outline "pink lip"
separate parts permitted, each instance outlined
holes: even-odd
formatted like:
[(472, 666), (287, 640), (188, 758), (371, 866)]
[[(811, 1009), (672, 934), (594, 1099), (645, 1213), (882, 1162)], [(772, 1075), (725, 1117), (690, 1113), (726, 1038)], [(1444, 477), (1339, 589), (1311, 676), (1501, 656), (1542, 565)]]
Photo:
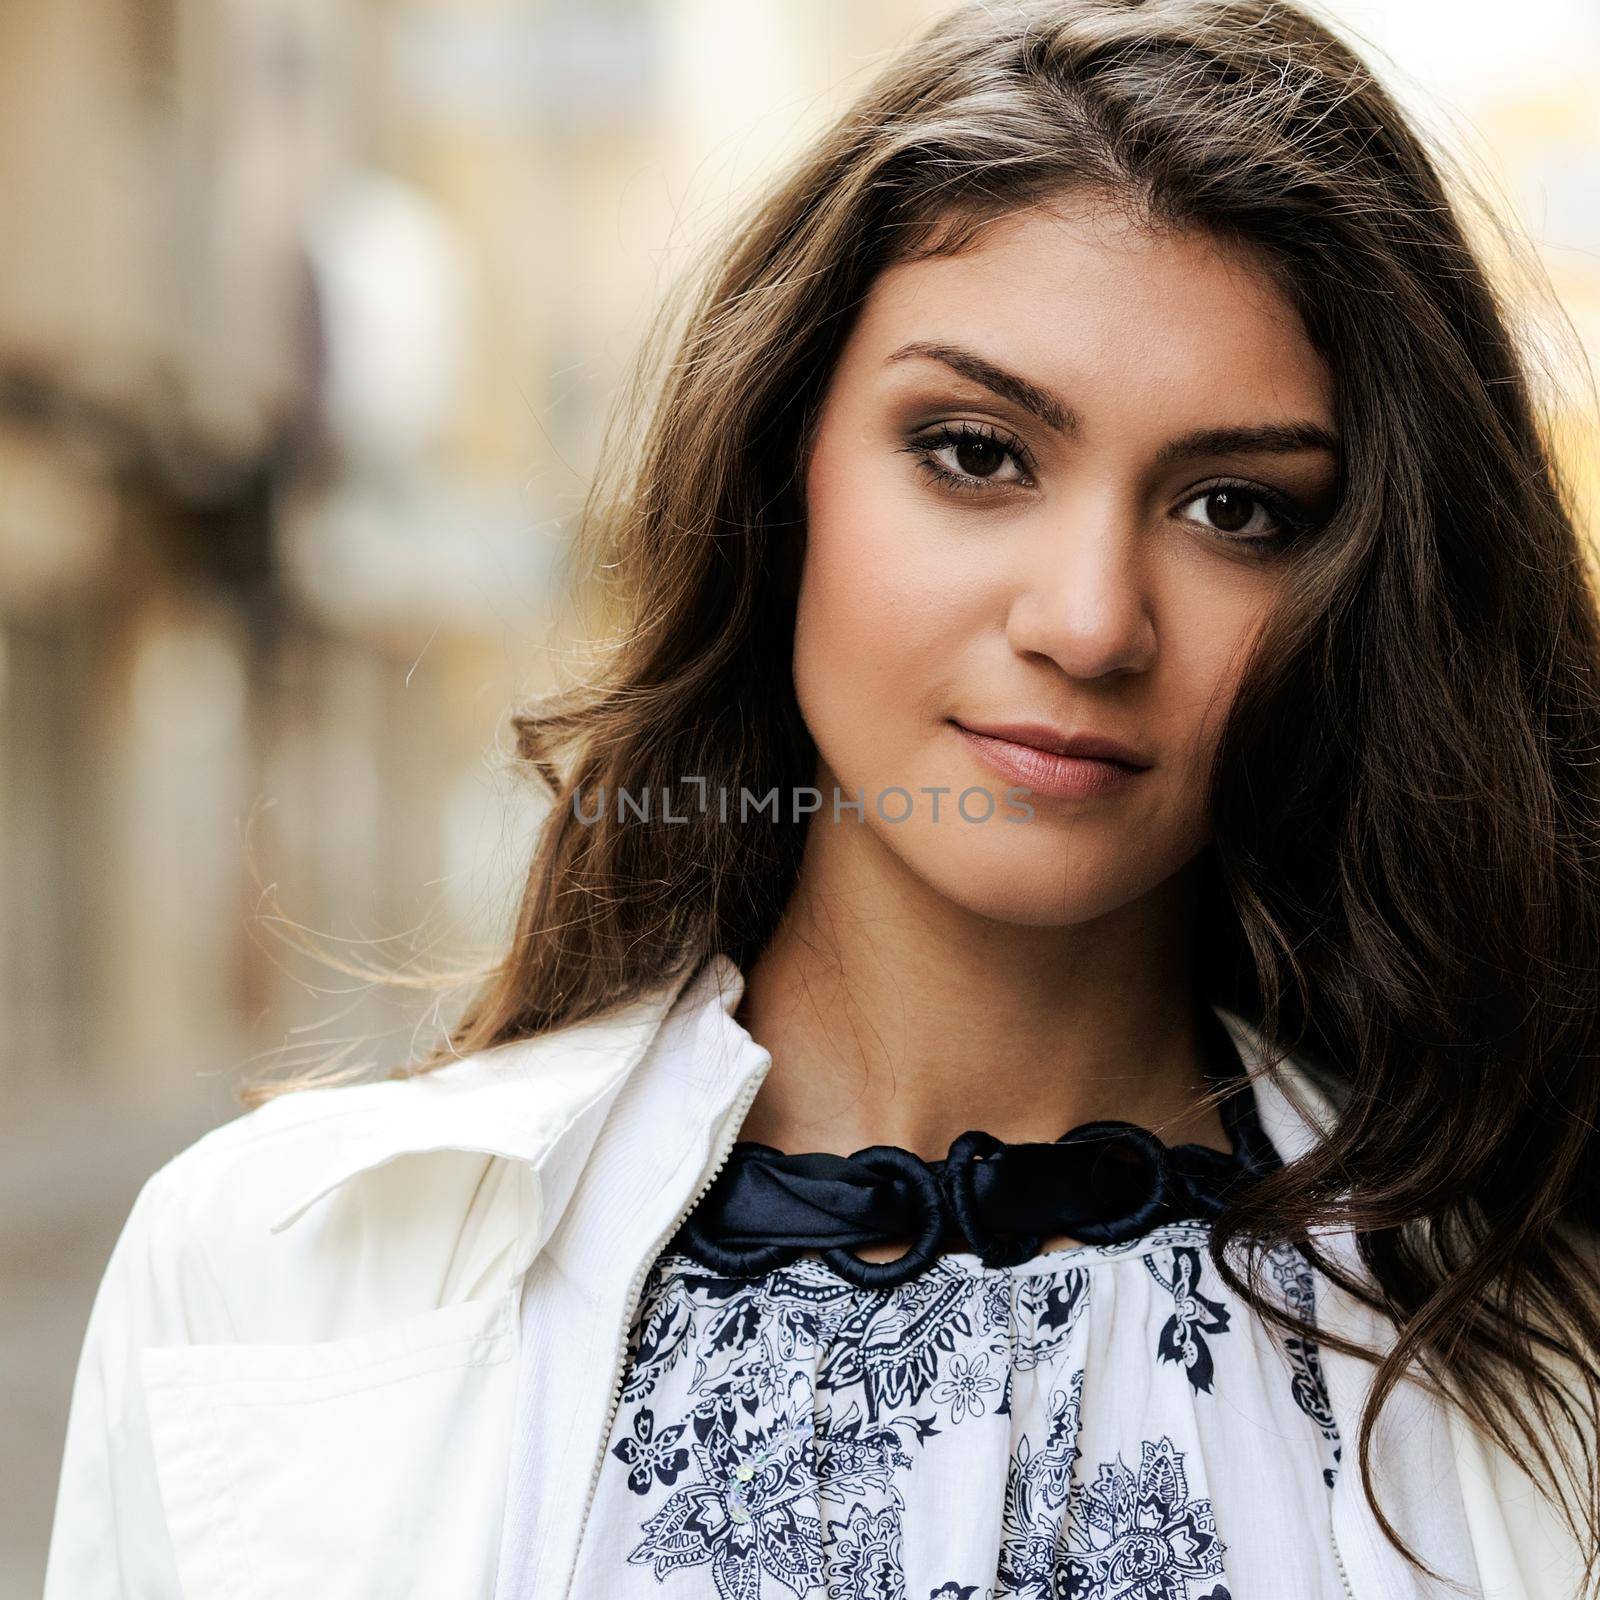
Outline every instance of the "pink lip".
[(1070, 799), (1117, 792), (1150, 766), (1127, 747), (1111, 739), (1092, 734), (1065, 735), (1043, 724), (1010, 724), (969, 727), (953, 720), (952, 724), (983, 763), (1034, 793)]

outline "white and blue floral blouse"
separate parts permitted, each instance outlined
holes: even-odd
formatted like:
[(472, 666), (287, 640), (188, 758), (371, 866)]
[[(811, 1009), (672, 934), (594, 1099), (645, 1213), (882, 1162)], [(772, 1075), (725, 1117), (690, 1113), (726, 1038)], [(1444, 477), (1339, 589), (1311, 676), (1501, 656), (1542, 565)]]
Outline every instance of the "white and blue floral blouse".
[[(917, 1277), (890, 1287), (858, 1288), (813, 1253), (757, 1277), (728, 1277), (671, 1248), (653, 1263), (629, 1335), (627, 1375), (579, 1554), (574, 1595), (737, 1600), (1001, 1600), (1339, 1600), (1345, 1593), (1331, 1544), (1329, 1500), (1341, 1453), (1314, 1346), (1269, 1325), (1227, 1292), (1208, 1253), (1207, 1222), (1169, 1222), (1134, 1240), (1045, 1251), (1016, 1266), (985, 1267), (975, 1253), (947, 1252)], [(1312, 1316), (1313, 1277), (1297, 1250), (1281, 1245), (1267, 1257), (1268, 1276), (1291, 1308)]]

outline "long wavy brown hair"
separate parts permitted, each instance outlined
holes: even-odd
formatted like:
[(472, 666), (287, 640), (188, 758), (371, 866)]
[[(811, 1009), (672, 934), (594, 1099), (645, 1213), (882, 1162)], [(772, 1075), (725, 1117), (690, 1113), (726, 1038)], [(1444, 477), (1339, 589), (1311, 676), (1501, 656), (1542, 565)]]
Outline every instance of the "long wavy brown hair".
[[(406, 1074), (597, 1015), (724, 952), (744, 966), (766, 945), (795, 885), (805, 824), (725, 826), (707, 809), (666, 826), (580, 808), (578, 796), (676, 789), (688, 773), (732, 794), (810, 785), (818, 759), (793, 695), (794, 598), (804, 543), (803, 471), (826, 380), (874, 277), (892, 263), (962, 251), (993, 221), (1073, 191), (1105, 194), (1150, 227), (1206, 231), (1245, 246), (1291, 297), (1333, 375), (1343, 459), (1335, 514), (1293, 553), (1284, 601), (1259, 646), (1217, 750), (1197, 968), (1207, 998), (1253, 1019), (1272, 1052), (1296, 1055), (1337, 1088), (1338, 1124), (1315, 1149), (1259, 1182), (1215, 1222), (1212, 1251), (1229, 1284), (1266, 1319), (1378, 1363), (1358, 1446), (1363, 1487), (1390, 1539), (1424, 1571), (1375, 1498), (1368, 1454), (1377, 1411), (1412, 1364), (1529, 1472), (1589, 1551), (1586, 1594), (1600, 1549), (1600, 1325), (1590, 1231), (1597, 1225), (1600, 978), (1600, 625), (1574, 503), (1498, 261), (1537, 276), (1529, 250), (1327, 24), (1281, 0), (988, 0), (951, 11), (894, 56), (858, 100), (783, 173), (662, 310), (610, 425), (579, 533), (576, 572), (597, 574), (596, 650), (570, 685), (517, 713), (518, 754), (551, 795), (509, 945), (436, 1050)], [(1400, 1338), (1383, 1357), (1302, 1320), (1225, 1260), (1231, 1243), (1293, 1239), (1326, 1276), (1392, 1321)], [(1353, 1229), (1367, 1284), (1316, 1244), (1313, 1227)], [(296, 1084), (249, 1087), (247, 1105)]]

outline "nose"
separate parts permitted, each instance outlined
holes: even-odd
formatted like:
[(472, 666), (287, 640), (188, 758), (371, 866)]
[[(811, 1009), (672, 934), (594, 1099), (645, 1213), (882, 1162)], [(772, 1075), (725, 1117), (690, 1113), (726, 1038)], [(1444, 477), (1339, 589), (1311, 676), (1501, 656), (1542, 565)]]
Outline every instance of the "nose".
[(1007, 620), (1007, 640), (1019, 654), (1048, 658), (1074, 678), (1094, 678), (1148, 670), (1154, 660), (1157, 641), (1153, 603), (1134, 514), (1107, 494), (1092, 504), (1080, 500), (1060, 518), (1048, 519), (1025, 552), (1021, 578), (1011, 599)]

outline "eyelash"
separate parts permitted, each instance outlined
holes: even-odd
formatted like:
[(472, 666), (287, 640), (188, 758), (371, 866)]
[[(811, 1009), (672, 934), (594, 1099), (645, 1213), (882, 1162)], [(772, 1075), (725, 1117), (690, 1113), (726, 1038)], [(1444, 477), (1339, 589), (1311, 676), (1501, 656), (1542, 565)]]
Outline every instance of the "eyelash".
[(1033, 465), (1030, 455), (1020, 441), (1001, 432), (970, 423), (943, 424), (933, 432), (911, 440), (904, 448), (917, 460), (917, 464), (935, 481), (961, 494), (978, 495), (994, 492), (986, 482), (952, 472), (934, 459), (935, 453), (940, 449), (967, 443), (985, 443), (1000, 446), (1012, 456), (1028, 475), (1028, 482), (1032, 482)]
[[(957, 494), (972, 497), (999, 492), (985, 481), (953, 472), (934, 459), (938, 450), (976, 441), (998, 446), (1012, 456), (1032, 484), (1034, 467), (1030, 455), (1020, 441), (1002, 432), (970, 423), (950, 423), (910, 441), (903, 448), (916, 459), (917, 464), (935, 483)], [(1297, 500), (1278, 491), (1243, 480), (1227, 479), (1209, 484), (1188, 499), (1185, 505), (1220, 490), (1233, 489), (1256, 501), (1276, 519), (1278, 526), (1272, 533), (1248, 535), (1230, 534), (1223, 530), (1207, 530), (1236, 545), (1263, 548), (1277, 547), (1312, 526), (1312, 517)]]

